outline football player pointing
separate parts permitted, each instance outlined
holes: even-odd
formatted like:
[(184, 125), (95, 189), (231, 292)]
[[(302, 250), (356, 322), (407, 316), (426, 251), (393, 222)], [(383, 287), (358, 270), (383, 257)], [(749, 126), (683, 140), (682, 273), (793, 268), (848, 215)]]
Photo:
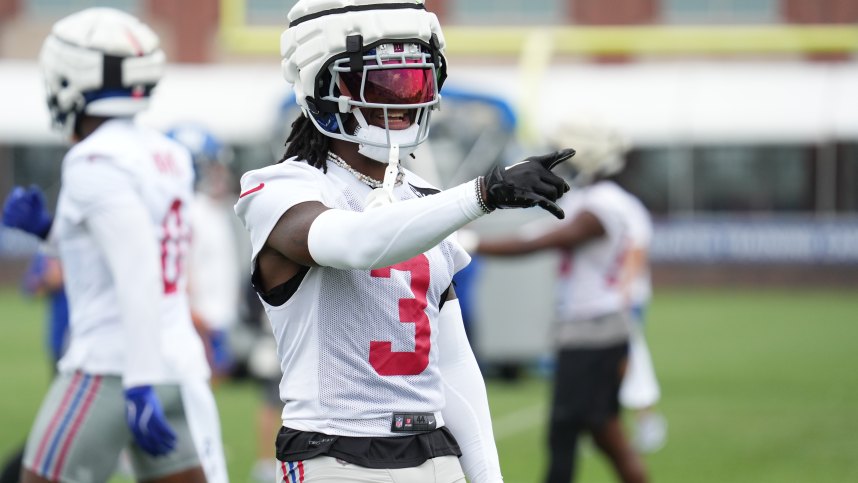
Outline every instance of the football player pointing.
[(59, 372), (43, 402), (29, 438), (24, 459), (23, 482), (101, 482), (109, 479), (121, 450), (127, 448), (138, 481), (226, 482), (216, 405), (207, 382), (209, 374), (202, 345), (192, 325), (186, 296), (183, 255), (188, 241), (188, 205), (192, 198), (192, 165), (186, 150), (163, 135), (135, 124), (131, 117), (147, 106), (150, 93), (163, 72), (165, 60), (154, 33), (134, 17), (113, 9), (93, 8), (60, 19), (43, 45), (41, 56), (52, 120), (75, 143), (62, 162), (62, 185), (55, 217), (49, 216), (39, 189), (15, 188), (4, 205), (4, 223), (40, 236), (56, 245), (64, 267), (64, 277), (71, 310), (69, 347), (59, 363)]
[(549, 169), (574, 153), (571, 149), (529, 159), (505, 169), (494, 169), (488, 176), (440, 192), (399, 164), (399, 159), (410, 154), (427, 136), (431, 110), (437, 106), (446, 71), (444, 39), (436, 16), (426, 11), (422, 1), (380, 0), (300, 0), (288, 14), (290, 25), (281, 39), (284, 76), (292, 83), (302, 111), (288, 138), (285, 158), (278, 164), (244, 174), (237, 210), (252, 238), (252, 277), (275, 332), (283, 377), (280, 386), (284, 421), (275, 445), (284, 481), (398, 481), (423, 482), (502, 481), (484, 383), (465, 336), (459, 305), (451, 284), (452, 276), (471, 260), (455, 239), (455, 230), (497, 208), (541, 206), (562, 218), (555, 202), (569, 187)]

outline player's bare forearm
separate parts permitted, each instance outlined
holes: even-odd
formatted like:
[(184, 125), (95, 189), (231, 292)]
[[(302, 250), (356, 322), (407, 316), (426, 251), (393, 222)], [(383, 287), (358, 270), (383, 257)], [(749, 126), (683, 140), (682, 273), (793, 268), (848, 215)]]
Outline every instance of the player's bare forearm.
[(271, 231), (266, 244), (287, 259), (304, 266), (317, 266), (311, 255), (308, 245), (308, 236), (311, 225), (320, 214), (328, 210), (328, 207), (318, 202), (312, 201), (297, 204), (286, 211)]
[(521, 231), (512, 237), (492, 240), (482, 238), (476, 248), (477, 253), (490, 256), (517, 256), (529, 254), (549, 249), (572, 249), (584, 242), (603, 236), (605, 231), (601, 223), (596, 216), (586, 211), (581, 213), (569, 222), (563, 222), (553, 229), (546, 231), (534, 236), (527, 232)]
[(527, 240), (517, 237), (489, 240), (481, 240), (476, 249), (477, 254), (493, 256), (506, 257), (518, 256), (533, 253), (544, 248), (533, 240)]
[(622, 274), (620, 281), (620, 289), (626, 300), (630, 299), (631, 286), (633, 281), (642, 273), (647, 262), (647, 255), (646, 250), (639, 247), (634, 247), (628, 251), (624, 259)]

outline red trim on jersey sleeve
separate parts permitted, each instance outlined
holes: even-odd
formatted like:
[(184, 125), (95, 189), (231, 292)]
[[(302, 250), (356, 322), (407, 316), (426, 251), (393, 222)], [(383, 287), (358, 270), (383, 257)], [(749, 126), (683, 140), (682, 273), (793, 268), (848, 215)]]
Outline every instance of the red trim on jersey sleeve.
[(251, 194), (259, 191), (264, 188), (265, 184), (265, 182), (261, 183), (257, 186), (246, 191), (240, 194), (239, 199)]

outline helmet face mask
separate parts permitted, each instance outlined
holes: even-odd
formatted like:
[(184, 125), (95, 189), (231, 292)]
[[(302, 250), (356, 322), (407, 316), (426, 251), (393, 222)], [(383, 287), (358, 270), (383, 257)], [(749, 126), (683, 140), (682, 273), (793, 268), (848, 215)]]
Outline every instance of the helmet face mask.
[(346, 88), (351, 98), (350, 105), (357, 107), (380, 108), (395, 104), (398, 108), (415, 108), (431, 106), (437, 103), (438, 90), (436, 84), (437, 71), (429, 53), (425, 52), (418, 44), (392, 41), (368, 50), (362, 58), (363, 66), (362, 72), (353, 72), (349, 66), (350, 60), (342, 58), (334, 60), (329, 68), (335, 84), (342, 90)]
[[(368, 146), (387, 148), (394, 142), (410, 152), (427, 138), (430, 113), (440, 102), (439, 87), (441, 75), (432, 58), (428, 47), (412, 42), (381, 40), (374, 46), (366, 49), (361, 57), (362, 65), (359, 71), (352, 71), (353, 59), (342, 55), (331, 59), (325, 69), (320, 71), (316, 85), (320, 87), (314, 97), (337, 107), (337, 112), (321, 113), (311, 113), (315, 124), (331, 136)], [(360, 135), (373, 127), (384, 129), (384, 137)], [(408, 130), (408, 134), (395, 132)]]

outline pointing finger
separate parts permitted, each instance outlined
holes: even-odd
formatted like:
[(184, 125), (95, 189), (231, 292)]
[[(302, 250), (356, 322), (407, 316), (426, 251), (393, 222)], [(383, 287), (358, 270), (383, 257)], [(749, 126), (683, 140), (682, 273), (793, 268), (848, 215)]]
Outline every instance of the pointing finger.
[(541, 163), (546, 169), (551, 170), (560, 163), (570, 158), (575, 155), (576, 151), (570, 148), (567, 148), (545, 156), (541, 157), (540, 160)]

